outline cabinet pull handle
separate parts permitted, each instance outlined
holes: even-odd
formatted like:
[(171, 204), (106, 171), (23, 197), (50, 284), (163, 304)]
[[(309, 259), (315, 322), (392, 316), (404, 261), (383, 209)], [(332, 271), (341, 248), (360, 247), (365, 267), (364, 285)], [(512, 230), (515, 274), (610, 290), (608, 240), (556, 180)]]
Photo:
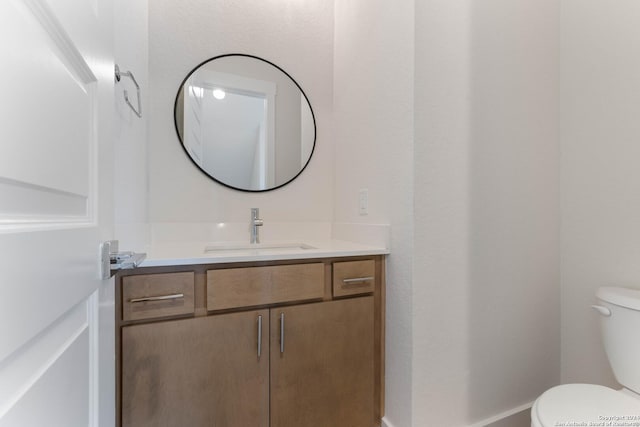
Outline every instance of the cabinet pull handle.
[(262, 331), (262, 315), (258, 315), (258, 334), (257, 351), (257, 355), (259, 359), (261, 356), (261, 351)]
[(343, 279), (343, 283), (346, 284), (356, 283), (359, 282), (364, 282), (373, 281), (374, 279), (374, 277), (372, 276), (369, 276), (365, 277), (351, 278)]
[(285, 317), (284, 313), (281, 313), (280, 316), (280, 353), (284, 353), (284, 338), (285, 340), (284, 333)]
[(184, 294), (180, 293), (179, 294), (175, 294), (158, 296), (153, 296), (140, 298), (130, 299), (129, 301), (130, 303), (134, 303), (152, 301), (158, 301), (176, 299), (184, 298)]

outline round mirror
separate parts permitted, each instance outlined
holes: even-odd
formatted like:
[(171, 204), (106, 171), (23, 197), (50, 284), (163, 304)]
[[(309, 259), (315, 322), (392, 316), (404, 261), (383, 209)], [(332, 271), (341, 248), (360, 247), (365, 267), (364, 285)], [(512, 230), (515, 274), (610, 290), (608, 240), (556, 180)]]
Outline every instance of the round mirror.
[(176, 98), (174, 110), (175, 127), (183, 149), (198, 168), (211, 178), (224, 185), (241, 191), (266, 191), (281, 187), (296, 178), (308, 164), (315, 146), (316, 131), (315, 120), (309, 101), (300, 87), (284, 70), (268, 61), (251, 55), (231, 54), (216, 57), (202, 63), (189, 73), (183, 81)]

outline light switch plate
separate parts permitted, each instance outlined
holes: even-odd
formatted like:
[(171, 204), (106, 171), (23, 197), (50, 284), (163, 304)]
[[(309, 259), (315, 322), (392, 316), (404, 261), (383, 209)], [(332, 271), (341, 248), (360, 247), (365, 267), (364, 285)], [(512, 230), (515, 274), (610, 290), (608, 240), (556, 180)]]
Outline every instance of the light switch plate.
[(359, 214), (363, 216), (368, 214), (368, 189), (360, 189), (358, 194), (358, 198)]

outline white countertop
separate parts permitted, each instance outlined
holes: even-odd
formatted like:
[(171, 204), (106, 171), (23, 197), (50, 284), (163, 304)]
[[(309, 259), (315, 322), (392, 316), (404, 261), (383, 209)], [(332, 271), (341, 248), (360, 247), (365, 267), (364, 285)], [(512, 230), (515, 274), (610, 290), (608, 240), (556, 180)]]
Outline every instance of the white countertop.
[(389, 248), (370, 246), (340, 240), (312, 241), (292, 242), (271, 241), (261, 244), (265, 246), (275, 246), (284, 244), (299, 243), (313, 247), (308, 249), (294, 248), (254, 248), (226, 250), (217, 249), (212, 252), (205, 252), (205, 248), (209, 246), (219, 247), (223, 245), (236, 246), (247, 245), (247, 242), (179, 242), (158, 244), (146, 248), (147, 257), (138, 267), (151, 267), (244, 262), (287, 260), (375, 255), (382, 255), (389, 254)]

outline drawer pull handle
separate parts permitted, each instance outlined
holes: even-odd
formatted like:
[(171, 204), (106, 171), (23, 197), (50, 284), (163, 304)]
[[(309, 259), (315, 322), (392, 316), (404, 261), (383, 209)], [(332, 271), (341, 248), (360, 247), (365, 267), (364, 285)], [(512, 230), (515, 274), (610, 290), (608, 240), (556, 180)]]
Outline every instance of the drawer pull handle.
[(345, 284), (349, 284), (363, 282), (367, 282), (375, 280), (373, 276), (366, 276), (368, 277), (351, 278), (343, 279), (343, 283)]
[(261, 356), (261, 351), (262, 331), (262, 315), (258, 315), (258, 336), (257, 351), (257, 355), (259, 359)]
[(280, 353), (284, 353), (284, 333), (285, 317), (284, 313), (281, 313), (280, 316)]
[(135, 303), (153, 301), (157, 301), (168, 300), (184, 298), (184, 294), (180, 293), (176, 294), (157, 296), (146, 297), (140, 298), (130, 299), (129, 302), (131, 303)]

